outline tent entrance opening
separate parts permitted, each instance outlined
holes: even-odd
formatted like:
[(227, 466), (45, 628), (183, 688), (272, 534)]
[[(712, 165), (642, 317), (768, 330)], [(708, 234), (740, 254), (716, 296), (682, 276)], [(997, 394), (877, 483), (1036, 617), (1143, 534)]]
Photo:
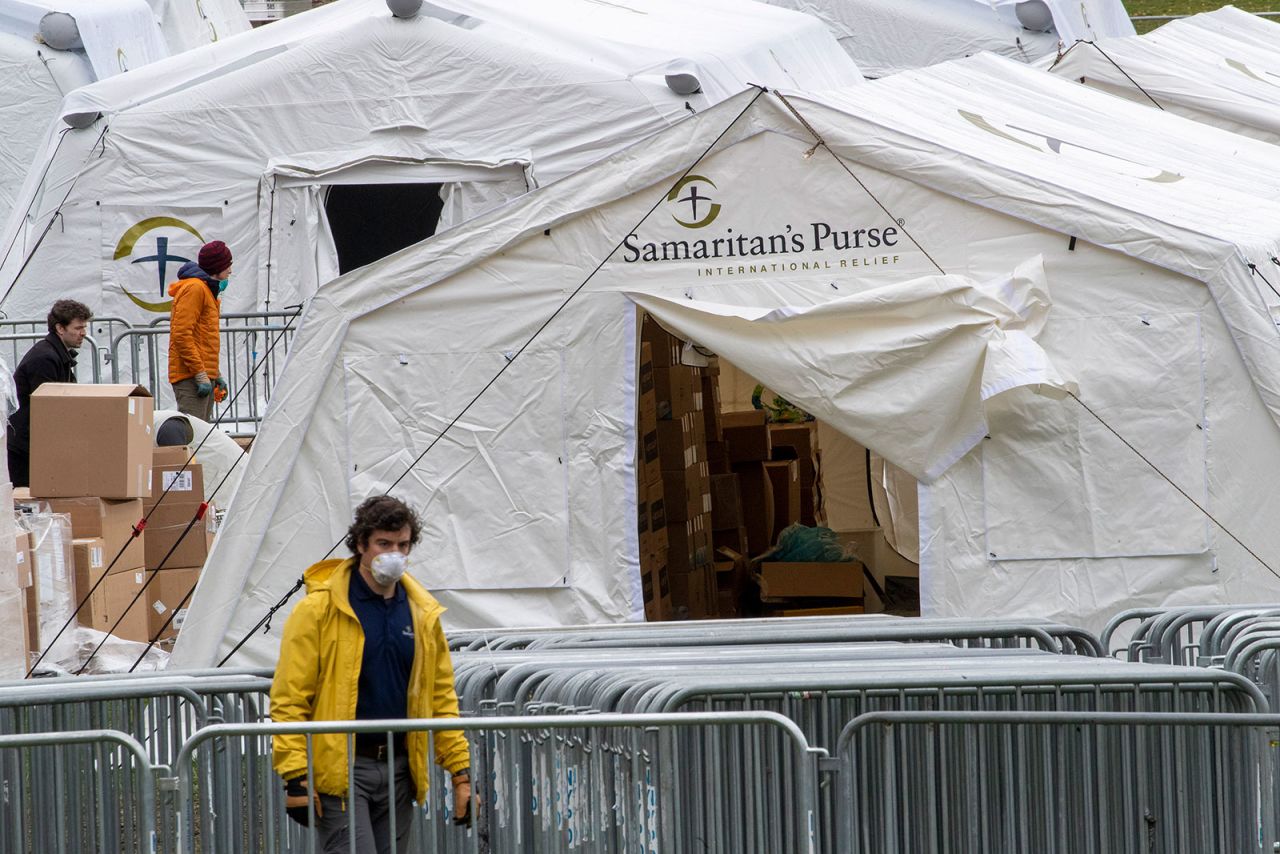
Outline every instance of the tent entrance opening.
[(396, 183), (392, 184), (341, 184), (330, 187), (325, 202), (325, 212), (328, 219), (337, 253), (340, 274), (361, 267), (434, 235), (439, 222), (443, 204), (440, 192), (443, 185), (438, 183)]

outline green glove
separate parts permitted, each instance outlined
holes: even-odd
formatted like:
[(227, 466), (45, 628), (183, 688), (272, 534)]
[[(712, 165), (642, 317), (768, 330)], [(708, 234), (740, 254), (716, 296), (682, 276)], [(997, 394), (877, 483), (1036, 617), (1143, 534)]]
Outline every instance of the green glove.
[(203, 382), (197, 382), (197, 395), (202, 398), (210, 395), (213, 389), (213, 385), (210, 382), (207, 381)]

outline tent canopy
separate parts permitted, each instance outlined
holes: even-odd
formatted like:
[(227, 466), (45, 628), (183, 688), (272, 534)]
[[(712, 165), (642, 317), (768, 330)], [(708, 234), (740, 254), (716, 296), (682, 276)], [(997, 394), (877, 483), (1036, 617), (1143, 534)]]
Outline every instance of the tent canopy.
[[(676, 4), (667, 0), (636, 0), (623, 9), (584, 0), (558, 0), (527, 15), (495, 1), (427, 4), (415, 19), (393, 19), (383, 0), (342, 0), (79, 90), (65, 100), (62, 115), (81, 128), (49, 136), (46, 153), (29, 175), (19, 205), (33, 213), (10, 221), (3, 245), (12, 247), (0, 266), (0, 281), (7, 285), (26, 267), (2, 305), (8, 316), (42, 315), (53, 294), (81, 299), (101, 314), (146, 321), (168, 309), (165, 287), (180, 263), (145, 259), (191, 259), (201, 242), (218, 237), (233, 247), (236, 278), (224, 297), (225, 311), (258, 311), (297, 303), (337, 273), (338, 255), (329, 217), (333, 185), (359, 179), (371, 185), (415, 185), (442, 206), (437, 231), (526, 192), (532, 184), (569, 174), (752, 83), (820, 88), (860, 83), (857, 69), (817, 20), (757, 3)], [(735, 23), (702, 47), (679, 39), (669, 48), (661, 34), (725, 14)], [(667, 85), (666, 74), (673, 63), (702, 82), (700, 93), (680, 94)], [(46, 231), (56, 210), (71, 227)], [(356, 232), (350, 241), (372, 243), (380, 234)], [(316, 174), (310, 183), (296, 180), (307, 169)]]
[[(424, 510), (428, 529), (412, 570), (440, 596), (452, 626), (580, 623), (637, 619), (641, 610), (634, 512), (636, 303), (691, 338), (705, 339), (922, 480), (920, 537), (925, 608), (932, 614), (983, 614), (1006, 609), (1095, 623), (1119, 603), (1174, 600), (1190, 589), (1201, 599), (1275, 597), (1275, 581), (1207, 526), (1203, 515), (1162, 479), (1168, 476), (1272, 560), (1280, 556), (1280, 536), (1259, 519), (1280, 508), (1260, 473), (1280, 463), (1274, 381), (1280, 349), (1269, 300), (1245, 262), (1276, 253), (1280, 205), (1235, 187), (1269, 163), (1250, 142), (1230, 166), (1206, 154), (1229, 135), (1169, 116), (1188, 145), (1179, 155), (1149, 123), (1147, 111), (1046, 76), (1051, 96), (1011, 105), (989, 94), (1009, 89), (1006, 62), (984, 59), (815, 96), (744, 93), (596, 165), (323, 287), (311, 304), (174, 656), (180, 666), (216, 663), (341, 535), (358, 500), (391, 487)], [(1081, 399), (1161, 468), (1155, 473), (1071, 399), (1042, 392), (1077, 388)], [(1077, 156), (1036, 119), (1093, 130)], [(266, 665), (274, 658), (275, 637), (255, 635), (234, 661)], [(925, 383), (914, 368), (950, 364)], [(1230, 465), (1246, 448), (1258, 465)], [(1096, 100), (1115, 105), (1104, 125)]]
[[(1275, 46), (1280, 43), (1280, 25), (1226, 6), (1221, 10), (1171, 22), (1145, 35), (1103, 40), (1096, 44), (1076, 43), (1060, 58), (1044, 63), (1055, 74), (1124, 98), (1257, 139), (1275, 143), (1280, 141), (1280, 59)], [(1269, 34), (1273, 42), (1267, 48), (1258, 44), (1256, 39)]]

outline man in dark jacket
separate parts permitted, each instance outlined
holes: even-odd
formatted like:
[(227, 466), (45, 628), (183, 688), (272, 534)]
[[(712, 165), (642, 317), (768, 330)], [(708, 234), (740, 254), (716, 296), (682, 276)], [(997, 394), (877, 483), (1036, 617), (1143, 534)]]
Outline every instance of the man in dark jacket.
[(30, 395), (41, 385), (48, 382), (63, 383), (75, 383), (76, 351), (84, 341), (92, 314), (87, 306), (75, 300), (58, 300), (52, 307), (47, 317), (48, 335), (34, 345), (21, 360), (14, 374), (19, 408), (9, 419), (7, 442), (10, 478), (15, 487), (29, 485), (30, 427)]

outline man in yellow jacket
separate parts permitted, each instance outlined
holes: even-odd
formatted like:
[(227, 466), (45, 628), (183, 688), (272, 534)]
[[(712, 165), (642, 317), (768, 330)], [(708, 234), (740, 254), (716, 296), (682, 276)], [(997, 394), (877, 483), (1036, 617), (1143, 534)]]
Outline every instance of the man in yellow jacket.
[[(408, 505), (387, 495), (365, 500), (357, 509), (345, 542), (354, 557), (322, 561), (305, 571), (308, 595), (295, 607), (284, 628), (279, 659), (271, 691), (271, 718), (278, 722), (458, 717), (452, 663), (439, 618), (444, 609), (416, 580), (404, 574), (406, 559), (420, 537), (421, 521)], [(348, 852), (349, 822), (354, 822), (359, 854), (406, 852), (414, 799), (424, 804), (428, 788), (427, 733), (396, 734), (388, 756), (387, 733), (356, 735), (353, 779), (348, 779), (347, 734), (313, 735), (311, 764), (318, 852)], [(273, 745), (273, 766), (286, 783), (286, 803), (291, 819), (309, 823), (306, 736), (276, 736)], [(452, 774), (456, 821), (470, 815), (469, 745), (460, 730), (435, 733), (435, 761)], [(391, 813), (395, 812), (396, 840), (390, 838)], [(392, 803), (389, 782), (395, 776), (395, 799)]]
[(179, 279), (168, 287), (172, 302), (170, 327), (169, 376), (179, 411), (205, 421), (212, 421), (213, 403), (225, 397), (228, 387), (219, 370), (220, 342), (220, 296), (227, 286), (232, 269), (232, 253), (223, 241), (211, 241), (200, 248), (197, 263), (188, 262), (179, 269)]

